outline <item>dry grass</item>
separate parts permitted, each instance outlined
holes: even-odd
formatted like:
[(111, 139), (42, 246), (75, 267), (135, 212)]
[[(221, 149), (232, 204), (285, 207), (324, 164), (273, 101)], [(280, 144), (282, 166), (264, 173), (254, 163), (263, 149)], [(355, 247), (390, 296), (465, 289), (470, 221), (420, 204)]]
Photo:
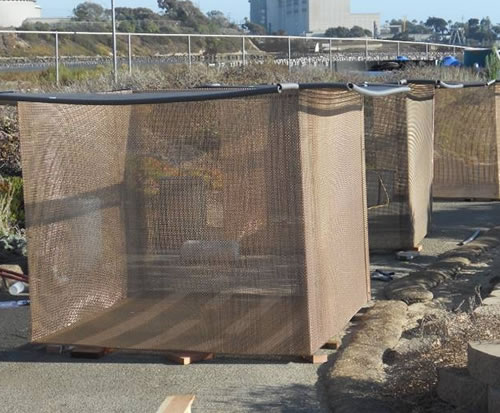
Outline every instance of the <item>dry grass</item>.
[(184, 65), (171, 65), (166, 69), (159, 68), (135, 69), (131, 76), (126, 69), (122, 68), (117, 85), (112, 83), (110, 69), (102, 68), (98, 70), (74, 71), (68, 70), (64, 72), (63, 84), (60, 88), (55, 87), (53, 73), (46, 73), (36, 76), (31, 72), (27, 75), (19, 74), (18, 81), (11, 74), (5, 78), (0, 77), (0, 89), (11, 89), (24, 90), (33, 89), (51, 91), (98, 92), (116, 89), (155, 90), (174, 88), (189, 88), (207, 84), (219, 83), (226, 85), (244, 85), (267, 84), (291, 82), (301, 83), (318, 82), (393, 82), (404, 79), (440, 79), (450, 81), (480, 81), (482, 76), (470, 70), (461, 68), (423, 67), (410, 66), (402, 71), (379, 73), (375, 75), (361, 72), (331, 72), (324, 68), (295, 68), (290, 72), (286, 66), (271, 64), (255, 64), (244, 67), (226, 68), (221, 69), (208, 67), (204, 65), (195, 65), (190, 69)]
[(500, 316), (490, 315), (477, 315), (473, 313), (462, 312), (456, 313), (442, 310), (423, 319), (418, 327), (405, 333), (408, 338), (425, 340), (426, 344), (420, 350), (409, 352), (397, 357), (394, 363), (388, 369), (389, 382), (386, 397), (397, 401), (398, 409), (401, 413), (425, 413), (450, 412), (455, 410), (438, 399), (435, 393), (435, 387), (437, 383), (437, 369), (441, 367), (465, 367), (467, 363), (467, 347), (469, 342), (474, 341), (500, 339)]

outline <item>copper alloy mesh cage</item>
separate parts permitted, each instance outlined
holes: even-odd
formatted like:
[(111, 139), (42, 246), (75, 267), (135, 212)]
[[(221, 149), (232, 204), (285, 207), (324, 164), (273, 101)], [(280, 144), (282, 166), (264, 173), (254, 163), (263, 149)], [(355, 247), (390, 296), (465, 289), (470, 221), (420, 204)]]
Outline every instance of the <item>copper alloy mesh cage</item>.
[(272, 95), (194, 102), (116, 106), (86, 106), (39, 103), (19, 103), (28, 228), (30, 278), (32, 285), (33, 340), (37, 342), (84, 345), (143, 350), (184, 350), (239, 354), (311, 354), (338, 332), (369, 298), (362, 103), (358, 94), (334, 89), (295, 91)]
[(411, 93), (404, 95), (400, 94), (384, 97), (365, 98), (365, 123), (367, 191), (370, 250), (377, 251), (415, 248), (425, 238), (430, 227), (432, 200), (434, 117), (434, 98), (433, 86), (413, 85)]
[(488, 87), (473, 87), (456, 90), (444, 89), (438, 89), (436, 93), (436, 124), (434, 196), (439, 198), (486, 199), (500, 199), (499, 166), (500, 129), (498, 121), (500, 109), (500, 85)]

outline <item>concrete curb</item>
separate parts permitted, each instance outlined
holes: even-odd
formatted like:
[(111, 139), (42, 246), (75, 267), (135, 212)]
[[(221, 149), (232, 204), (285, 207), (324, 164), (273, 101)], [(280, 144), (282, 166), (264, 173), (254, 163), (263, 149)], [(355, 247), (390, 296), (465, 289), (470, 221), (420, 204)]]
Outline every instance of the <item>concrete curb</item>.
[(400, 301), (379, 301), (359, 319), (361, 323), (356, 330), (347, 346), (342, 349), (336, 361), (327, 374), (327, 390), (330, 407), (334, 413), (388, 413), (393, 411), (390, 407), (386, 406), (380, 396), (383, 392), (385, 377), (383, 362), (383, 356), (386, 351), (395, 347), (398, 343), (404, 330), (407, 319), (407, 305)]
[(415, 272), (410, 275), (397, 280), (386, 286), (384, 293), (389, 300), (399, 300), (409, 304), (430, 301), (434, 298), (433, 294), (430, 290), (436, 287), (443, 282), (455, 278), (463, 268), (469, 265), (483, 254), (492, 248), (500, 245), (500, 227), (495, 227), (476, 240), (469, 244), (447, 252), (438, 257), (438, 261), (428, 267), (424, 270)]

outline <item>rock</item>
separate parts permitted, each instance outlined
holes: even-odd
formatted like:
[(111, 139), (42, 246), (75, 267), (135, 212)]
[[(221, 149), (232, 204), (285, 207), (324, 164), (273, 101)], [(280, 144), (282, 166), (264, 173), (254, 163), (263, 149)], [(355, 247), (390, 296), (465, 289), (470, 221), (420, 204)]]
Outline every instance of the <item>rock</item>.
[(484, 305), (479, 307), (474, 310), (474, 314), (484, 316), (500, 316), (500, 305)]
[(438, 371), (438, 377), (437, 394), (442, 400), (452, 405), (461, 409), (465, 409), (479, 413), (488, 412), (488, 386), (473, 378), (466, 369), (454, 368), (440, 368)]
[(488, 385), (500, 387), (500, 341), (491, 341), (489, 342), (475, 342), (469, 343), (468, 352), (468, 368), (472, 377)]
[(495, 289), (491, 292), (490, 297), (500, 297), (500, 289)]
[(498, 388), (490, 386), (489, 388), (488, 397), (488, 412), (491, 413), (499, 413), (500, 411), (500, 388)]
[(500, 296), (498, 297), (491, 296), (483, 300), (482, 304), (485, 305), (489, 306), (490, 305), (500, 305)]

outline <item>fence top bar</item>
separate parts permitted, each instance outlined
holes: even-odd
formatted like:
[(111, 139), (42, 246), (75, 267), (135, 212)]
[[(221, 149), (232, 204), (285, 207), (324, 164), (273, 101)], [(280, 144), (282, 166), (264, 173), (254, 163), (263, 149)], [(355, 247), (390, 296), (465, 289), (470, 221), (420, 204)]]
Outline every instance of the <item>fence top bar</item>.
[(128, 94), (63, 94), (59, 93), (53, 94), (38, 94), (11, 92), (0, 92), (0, 102), (29, 102), (40, 103), (63, 104), (107, 106), (116, 106), (148, 104), (175, 103), (226, 99), (269, 94), (279, 93), (279, 89), (278, 85), (270, 85), (241, 89), (218, 89), (204, 90), (196, 89), (177, 91)]
[(432, 85), (438, 88), (444, 88), (453, 89), (464, 88), (485, 87), (489, 87), (500, 81), (496, 80), (480, 82), (448, 82), (440, 80), (418, 79), (416, 80), (403, 80), (398, 83), (401, 85), (407, 85), (411, 84), (418, 85)]
[[(459, 46), (436, 43), (430, 43), (411, 41), (403, 41), (384, 39), (375, 39), (366, 37), (358, 38), (315, 37), (299, 36), (271, 35), (232, 34), (221, 34), (179, 33), (131, 33), (119, 32), (116, 36), (134, 36), (157, 37), (210, 38), (237, 38), (266, 39), (282, 39), (301, 40), (324, 41), (353, 42), (363, 42), (386, 43), (416, 45), (429, 45), (429, 46), (460, 50), (483, 50), (483, 48), (477, 48), (465, 46)], [(0, 30), (0, 34), (33, 34), (66, 35), (87, 35), (112, 36), (112, 32), (96, 32), (74, 31), (39, 31), (17, 30)]]

